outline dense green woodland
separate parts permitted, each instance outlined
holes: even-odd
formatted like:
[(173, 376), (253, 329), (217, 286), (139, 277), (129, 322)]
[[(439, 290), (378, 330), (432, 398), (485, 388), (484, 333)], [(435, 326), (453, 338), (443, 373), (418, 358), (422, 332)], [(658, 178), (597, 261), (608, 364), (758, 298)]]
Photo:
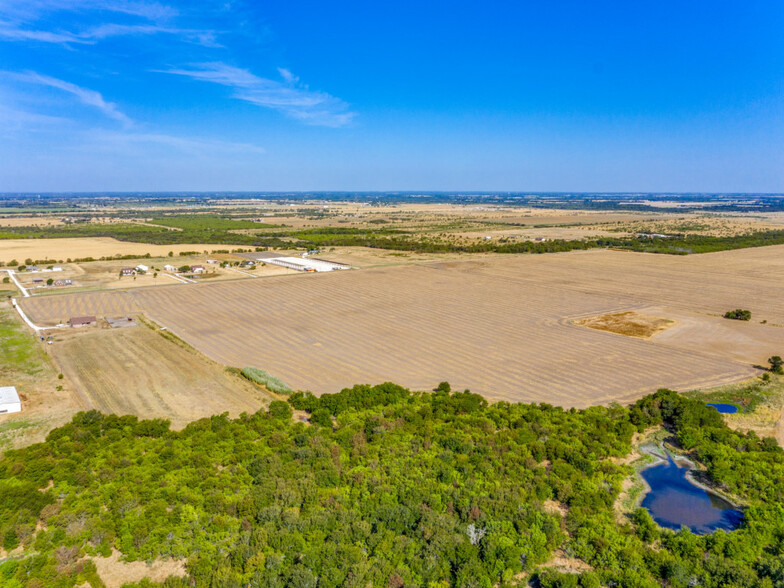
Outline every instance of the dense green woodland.
[[(164, 586), (246, 587), (419, 586), (493, 587), (538, 581), (542, 586), (706, 586), (768, 587), (784, 585), (784, 454), (775, 441), (732, 432), (716, 411), (665, 389), (632, 405), (566, 410), (545, 404), (491, 404), (473, 393), (451, 393), (446, 382), (433, 394), (414, 393), (395, 385), (359, 386), (319, 398), (302, 392), (272, 403), (269, 410), (231, 420), (225, 414), (194, 422), (180, 432), (169, 431), (168, 422), (79, 412), (70, 424), (52, 431), (44, 443), (6, 453), (0, 462), (0, 530), (4, 549), (24, 548), (23, 554), (0, 565), (0, 580), (5, 587), (102, 586), (90, 557), (120, 550), (129, 561), (187, 557), (188, 579), (169, 579)], [(664, 423), (684, 449), (705, 465), (711, 482), (747, 504), (743, 528), (706, 536), (660, 530), (644, 509), (618, 524), (614, 504), (631, 467), (616, 462), (630, 452), (633, 434)], [(594, 567), (578, 576), (540, 568), (558, 548)], [(311, 413), (311, 425), (292, 420), (292, 406)], [(551, 499), (567, 506), (565, 518), (542, 504)]]

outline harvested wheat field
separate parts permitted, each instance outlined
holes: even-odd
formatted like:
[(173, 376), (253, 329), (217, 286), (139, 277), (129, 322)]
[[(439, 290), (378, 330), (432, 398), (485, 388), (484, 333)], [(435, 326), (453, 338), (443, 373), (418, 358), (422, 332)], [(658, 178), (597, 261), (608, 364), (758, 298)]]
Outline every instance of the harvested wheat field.
[(171, 420), (173, 428), (179, 428), (196, 419), (225, 412), (235, 416), (244, 411), (255, 412), (269, 403), (270, 398), (254, 385), (204, 357), (172, 337), (143, 325), (124, 329), (87, 328), (79, 332), (61, 331), (56, 334), (55, 344), (50, 347), (51, 354), (75, 392), (76, 401), (82, 410), (95, 409), (105, 413), (134, 414), (142, 418), (165, 418)]
[(225, 250), (227, 246), (210, 244), (160, 245), (119, 241), (109, 237), (85, 237), (83, 238), (29, 239), (16, 239), (0, 240), (0, 261), (7, 263), (14, 259), (22, 263), (28, 258), (35, 260), (42, 259), (62, 260), (91, 257), (95, 258), (132, 255), (142, 257), (148, 254), (154, 257), (166, 257), (171, 250), (175, 255), (183, 251), (202, 251)]
[(611, 313), (579, 320), (575, 324), (593, 329), (634, 337), (647, 339), (673, 325), (674, 321), (631, 311), (616, 313)]
[(44, 308), (46, 318), (42, 318), (41, 323), (47, 325), (66, 324), (71, 317), (97, 314), (103, 317), (114, 317), (135, 314), (141, 310), (127, 291), (102, 290), (98, 291), (35, 297), (28, 299), (24, 299), (23, 308), (32, 308), (35, 316), (44, 316), (41, 312)]
[[(784, 349), (784, 308), (784, 247), (771, 247), (686, 257), (602, 251), (542, 255), (485, 257), (481, 260), (457, 261), (220, 283), (139, 289), (132, 291), (25, 299), (22, 304), (36, 322), (57, 321), (64, 313), (109, 315), (120, 308), (142, 311), (216, 361), (230, 366), (258, 366), (285, 380), (291, 387), (332, 393), (350, 384), (391, 380), (416, 389), (429, 389), (444, 380), (495, 399), (550, 402), (570, 407), (629, 400), (664, 386), (679, 389), (706, 387), (740, 380), (759, 373), (751, 366)], [(575, 326), (575, 320), (631, 310), (677, 323), (647, 340)], [(738, 307), (751, 308), (755, 320), (748, 324), (719, 318), (726, 309)], [(703, 333), (713, 333), (720, 341), (706, 340)]]

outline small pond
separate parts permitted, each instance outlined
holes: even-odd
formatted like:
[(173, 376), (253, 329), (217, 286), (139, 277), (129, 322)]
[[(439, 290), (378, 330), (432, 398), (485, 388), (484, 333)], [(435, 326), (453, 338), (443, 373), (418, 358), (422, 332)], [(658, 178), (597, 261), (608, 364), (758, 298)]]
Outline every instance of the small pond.
[(728, 531), (737, 528), (743, 520), (742, 512), (723, 499), (692, 483), (686, 476), (690, 468), (680, 467), (668, 454), (667, 461), (642, 470), (641, 474), (652, 490), (646, 494), (641, 506), (649, 510), (652, 517), (662, 527), (679, 531), (682, 525), (690, 528), (695, 534), (706, 534), (721, 529)]
[(738, 412), (739, 408), (733, 404), (721, 403), (710, 403), (710, 402), (706, 405), (716, 409), (719, 413), (726, 414), (733, 414)]

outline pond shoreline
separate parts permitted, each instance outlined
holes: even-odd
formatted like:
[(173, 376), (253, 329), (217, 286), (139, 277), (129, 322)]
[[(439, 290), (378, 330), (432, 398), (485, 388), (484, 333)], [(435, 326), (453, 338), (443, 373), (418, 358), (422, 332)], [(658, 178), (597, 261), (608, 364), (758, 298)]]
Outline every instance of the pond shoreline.
[[(694, 473), (700, 471), (695, 462), (684, 456), (673, 454), (660, 445), (656, 446), (649, 444), (641, 444), (638, 448), (641, 454), (653, 457), (654, 461), (637, 471), (636, 475), (642, 483), (645, 489), (638, 498), (635, 505), (639, 507), (647, 494), (653, 491), (649, 484), (642, 475), (642, 471), (659, 465), (668, 463), (668, 454), (676, 464), (685, 463), (689, 469), (685, 475), (686, 479), (695, 486), (725, 501), (733, 508), (741, 511), (745, 508), (736, 501), (718, 490), (695, 478)], [(657, 448), (661, 453), (655, 452)]]

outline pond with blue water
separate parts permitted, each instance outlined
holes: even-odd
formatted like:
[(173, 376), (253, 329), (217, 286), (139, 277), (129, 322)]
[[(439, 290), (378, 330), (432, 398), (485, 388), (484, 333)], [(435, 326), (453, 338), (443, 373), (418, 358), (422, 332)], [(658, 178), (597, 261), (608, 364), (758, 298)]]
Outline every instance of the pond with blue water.
[(737, 528), (743, 520), (743, 513), (725, 500), (696, 485), (687, 478), (689, 467), (680, 467), (668, 454), (667, 461), (644, 469), (641, 474), (651, 488), (643, 500), (641, 506), (649, 511), (656, 523), (665, 528), (678, 530), (684, 525), (697, 534), (706, 534), (721, 529), (727, 531)]
[(726, 414), (732, 414), (736, 413), (740, 410), (736, 405), (724, 403), (712, 403), (708, 402), (707, 405), (716, 409), (719, 413)]

